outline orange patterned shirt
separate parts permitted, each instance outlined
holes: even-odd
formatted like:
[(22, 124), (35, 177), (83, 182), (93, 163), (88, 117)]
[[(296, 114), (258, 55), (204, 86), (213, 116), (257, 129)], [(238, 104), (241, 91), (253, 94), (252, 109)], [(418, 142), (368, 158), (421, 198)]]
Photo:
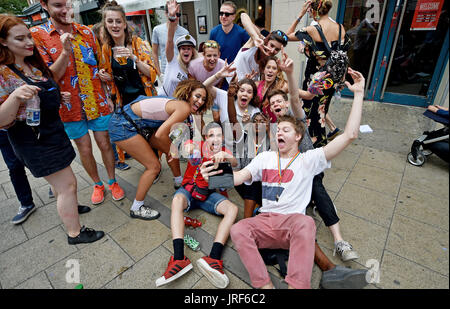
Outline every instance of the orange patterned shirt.
[[(72, 45), (72, 52), (64, 75), (58, 82), (62, 92), (71, 92), (71, 97), (70, 102), (62, 102), (60, 109), (60, 115), (63, 122), (68, 122), (86, 120), (93, 120), (111, 113), (109, 109), (103, 89), (98, 74), (98, 63), (96, 57), (101, 50), (93, 32), (89, 27), (75, 23), (72, 23), (72, 34), (75, 38), (71, 41)], [(57, 60), (63, 49), (59, 34), (50, 20), (46, 23), (32, 28), (30, 30), (38, 50), (49, 67)]]

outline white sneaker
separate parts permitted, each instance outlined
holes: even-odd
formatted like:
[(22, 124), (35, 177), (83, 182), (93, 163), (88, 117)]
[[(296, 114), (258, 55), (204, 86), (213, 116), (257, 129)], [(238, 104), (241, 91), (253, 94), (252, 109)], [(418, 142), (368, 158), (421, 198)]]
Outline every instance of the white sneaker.
[(342, 240), (336, 243), (335, 244), (334, 253), (333, 251), (333, 255), (334, 257), (337, 251), (338, 254), (344, 262), (351, 260), (354, 260), (359, 258), (359, 256), (356, 251), (354, 251), (351, 245), (347, 242)]

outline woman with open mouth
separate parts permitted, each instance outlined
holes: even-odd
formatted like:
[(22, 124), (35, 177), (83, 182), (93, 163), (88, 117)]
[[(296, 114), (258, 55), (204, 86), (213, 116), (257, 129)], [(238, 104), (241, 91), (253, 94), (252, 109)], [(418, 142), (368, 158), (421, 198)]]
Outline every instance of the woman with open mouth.
[(288, 91), (288, 85), (283, 75), (282, 71), (278, 68), (277, 58), (272, 56), (268, 58), (264, 66), (264, 71), (262, 76), (262, 80), (256, 83), (257, 87), (257, 96), (261, 103), (262, 112), (263, 112), (265, 116), (269, 118), (271, 123), (276, 123), (277, 118), (270, 109), (269, 102), (267, 98), (267, 94), (273, 90), (280, 89), (287, 93)]
[(103, 36), (102, 57), (101, 56), (99, 75), (103, 82), (106, 82), (111, 91), (111, 95), (115, 95), (116, 106), (124, 106), (136, 99), (139, 95), (152, 96), (156, 95), (156, 90), (154, 86), (157, 72), (151, 57), (151, 48), (147, 42), (132, 34), (126, 20), (124, 8), (113, 1), (104, 6), (102, 13)]
[(172, 126), (185, 120), (193, 113), (202, 113), (211, 107), (212, 99), (206, 87), (197, 80), (187, 80), (179, 83), (174, 92), (174, 97), (155, 96), (151, 97), (140, 96), (134, 101), (124, 107), (121, 113), (114, 113), (109, 124), (109, 131), (111, 140), (128, 153), (146, 168), (139, 181), (135, 199), (130, 210), (130, 217), (146, 220), (151, 220), (159, 218), (159, 212), (144, 204), (145, 197), (150, 188), (161, 169), (161, 165), (157, 156), (152, 148), (156, 148), (160, 152), (165, 153), (169, 163), (176, 157), (176, 149), (171, 149), (172, 142), (169, 136)]

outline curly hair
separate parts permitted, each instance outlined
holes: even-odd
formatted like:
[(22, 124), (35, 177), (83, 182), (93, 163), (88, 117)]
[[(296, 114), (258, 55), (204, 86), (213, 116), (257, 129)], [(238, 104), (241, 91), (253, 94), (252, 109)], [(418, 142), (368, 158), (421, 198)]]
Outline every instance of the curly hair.
[(200, 82), (197, 80), (189, 79), (180, 82), (177, 86), (175, 90), (173, 95), (176, 99), (184, 101), (189, 102), (192, 95), (192, 92), (199, 88), (205, 89), (206, 93), (206, 99), (204, 103), (197, 111), (197, 113), (203, 114), (212, 107), (213, 103), (213, 99), (207, 88)]

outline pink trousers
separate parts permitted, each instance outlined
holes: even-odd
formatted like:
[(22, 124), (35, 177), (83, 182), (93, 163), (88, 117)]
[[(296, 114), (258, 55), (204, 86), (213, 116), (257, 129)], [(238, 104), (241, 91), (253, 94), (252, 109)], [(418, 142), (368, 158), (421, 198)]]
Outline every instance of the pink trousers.
[(315, 243), (316, 229), (314, 221), (311, 217), (300, 214), (292, 214), (286, 215), (274, 213), (262, 213), (254, 217), (241, 220), (232, 226), (230, 235), (242, 262), (246, 268), (249, 274), (252, 286), (256, 288), (260, 288), (271, 281), (265, 264), (257, 248), (270, 248), (274, 249), (281, 248), (290, 250), (287, 273), (285, 280), (290, 286), (299, 289), (309, 289), (314, 261)]

